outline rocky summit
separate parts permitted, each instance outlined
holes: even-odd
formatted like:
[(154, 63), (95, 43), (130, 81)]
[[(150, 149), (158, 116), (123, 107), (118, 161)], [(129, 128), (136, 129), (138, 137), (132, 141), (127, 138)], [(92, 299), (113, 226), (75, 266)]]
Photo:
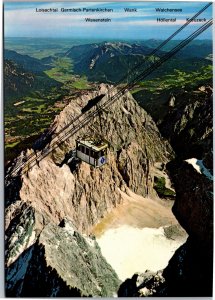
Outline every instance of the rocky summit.
[[(35, 153), (32, 149), (25, 150), (8, 166), (5, 192), (6, 200), (6, 212), (5, 216), (6, 226), (6, 292), (8, 296), (28, 296), (35, 295), (44, 297), (49, 296), (112, 296), (117, 293), (120, 282), (115, 272), (103, 257), (95, 240), (88, 237), (91, 231), (92, 226), (96, 224), (109, 212), (123, 202), (122, 194), (131, 191), (143, 196), (158, 199), (158, 195), (154, 187), (154, 177), (158, 166), (164, 166), (174, 155), (171, 146), (161, 136), (153, 120), (134, 100), (128, 92), (101, 114), (100, 121), (96, 118), (77, 133), (69, 138), (41, 161), (33, 165), (24, 163)], [(109, 141), (108, 163), (102, 167), (98, 169), (72, 159), (71, 151), (75, 149), (75, 142), (77, 138), (89, 134), (99, 134)], [(53, 139), (41, 149), (37, 151), (37, 156), (47, 151), (54, 143), (54, 136), (79, 115), (90, 99), (107, 92), (111, 87), (103, 84), (98, 86), (97, 90), (83, 92), (69, 103), (55, 119), (49, 130), (53, 134)], [(19, 170), (15, 176), (13, 170)], [(117, 93), (113, 88), (111, 93)], [(21, 165), (23, 174), (19, 171)]]

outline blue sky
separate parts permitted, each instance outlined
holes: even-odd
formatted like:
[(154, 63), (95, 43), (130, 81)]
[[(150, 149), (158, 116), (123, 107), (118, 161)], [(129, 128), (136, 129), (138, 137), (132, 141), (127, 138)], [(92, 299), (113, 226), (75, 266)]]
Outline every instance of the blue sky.
[[(204, 2), (155, 2), (62, 2), (6, 2), (4, 5), (4, 21), (5, 37), (34, 37), (43, 38), (50, 37), (77, 38), (108, 39), (165, 39), (186, 22), (186, 18), (190, 18), (207, 4)], [(91, 12), (85, 13), (81, 12), (75, 13), (70, 12), (66, 13), (60, 12), (61, 8), (110, 8), (114, 11), (110, 13), (95, 13)], [(177, 39), (181, 39), (197, 29), (202, 23), (191, 23), (181, 34), (177, 36)], [(106, 23), (90, 23), (85, 21), (85, 17), (94, 18), (109, 18), (113, 21)], [(160, 13), (156, 12), (155, 8), (176, 8), (182, 9), (182, 12), (174, 13)], [(58, 12), (52, 13), (36, 12), (36, 8), (58, 8)], [(212, 7), (210, 7), (198, 17), (208, 19), (212, 18)], [(176, 23), (158, 23), (156, 18), (176, 18)], [(202, 39), (212, 37), (211, 28), (198, 37)], [(123, 9), (127, 7), (136, 8), (138, 12), (126, 13)]]

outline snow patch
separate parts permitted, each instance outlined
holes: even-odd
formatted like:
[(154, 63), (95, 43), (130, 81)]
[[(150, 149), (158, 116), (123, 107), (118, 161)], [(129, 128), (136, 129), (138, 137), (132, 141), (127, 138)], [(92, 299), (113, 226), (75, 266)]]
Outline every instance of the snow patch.
[(202, 174), (201, 171), (200, 167), (197, 163), (198, 160), (196, 158), (193, 158), (185, 160), (187, 162), (192, 165), (197, 172), (201, 174)]
[(199, 160), (195, 158), (191, 158), (191, 159), (184, 160), (193, 166), (197, 171), (197, 172), (206, 176), (209, 180), (213, 181), (213, 177), (209, 170), (210, 169), (207, 169), (204, 165), (202, 160)]
[(121, 280), (132, 277), (135, 272), (143, 272), (147, 270), (150, 270), (155, 272), (166, 267), (170, 259), (178, 248), (185, 242), (186, 238), (177, 240), (168, 239), (165, 235), (163, 227), (157, 228), (144, 228), (140, 229), (124, 225), (122, 227), (107, 230), (97, 241), (101, 249), (103, 255), (116, 272)]

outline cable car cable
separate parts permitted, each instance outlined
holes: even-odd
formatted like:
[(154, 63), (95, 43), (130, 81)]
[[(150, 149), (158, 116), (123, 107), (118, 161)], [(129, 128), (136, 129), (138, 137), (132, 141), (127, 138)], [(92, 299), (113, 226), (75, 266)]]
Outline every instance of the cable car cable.
[[(212, 25), (212, 19), (203, 25), (193, 33), (187, 38), (169, 52), (162, 57), (159, 61), (157, 61), (151, 66), (147, 69), (130, 83), (114, 95), (107, 101), (100, 106), (96, 111), (90, 113), (83, 119), (81, 123), (78, 124), (71, 129), (62, 137), (57, 141), (53, 143), (52, 148), (51, 148), (44, 154), (38, 155), (37, 159), (35, 159), (29, 162), (28, 165), (32, 163), (37, 160), (40, 162), (41, 160), (58, 147), (68, 138), (72, 135), (74, 134), (80, 129), (85, 126), (90, 122), (93, 117), (97, 116), (99, 112), (103, 109), (107, 107), (114, 101), (124, 93), (126, 89), (131, 87), (138, 82), (136, 81), (144, 78), (147, 76), (167, 60), (177, 53), (179, 51), (184, 47), (191, 41), (203, 32)], [(15, 173), (17, 169), (13, 169), (12, 172), (7, 175), (9, 175)], [(22, 166), (22, 165), (17, 167), (19, 168), (23, 167)], [(74, 118), (77, 120), (79, 117)], [(40, 161), (38, 159), (41, 157)], [(24, 166), (26, 163), (23, 164)]]
[[(174, 37), (179, 33), (187, 26), (197, 17), (203, 12), (210, 6), (212, 5), (212, 1), (205, 6), (191, 18), (177, 30), (168, 38), (164, 41), (155, 49), (144, 59), (144, 61), (149, 57), (153, 55), (164, 46)], [(65, 129), (67, 128), (79, 118), (79, 116), (78, 116), (74, 119), (57, 133), (53, 134), (53, 138), (61, 133)], [(143, 62), (141, 62), (141, 63), (132, 68), (131, 72), (135, 71), (137, 69), (143, 65)], [(116, 84), (118, 85), (122, 83), (126, 78), (127, 80), (127, 76), (125, 76)], [(33, 155), (34, 157), (34, 152), (27, 157), (27, 159), (30, 159)], [(108, 92), (110, 92), (115, 89), (113, 87), (113, 89)]]
[[(144, 58), (144, 62), (141, 62), (141, 63), (137, 65), (132, 68), (131, 72), (133, 72), (137, 69), (142, 66), (149, 57), (153, 55), (159, 50), (163, 47), (179, 33), (187, 26), (197, 17), (209, 7), (212, 5), (212, 1), (205, 6), (184, 24), (177, 30), (168, 38), (160, 44), (160, 45)], [(127, 76), (125, 76), (116, 84), (118, 85), (124, 82), (127, 78)]]
[[(77, 124), (72, 133), (71, 130), (65, 134), (59, 141), (54, 143), (55, 144), (57, 143), (56, 147), (52, 148), (54, 149), (49, 149), (47, 153), (44, 154), (46, 155), (40, 155), (37, 159), (41, 157), (40, 161), (45, 157), (51, 152), (59, 146), (62, 142), (73, 134), (77, 132), (79, 129), (88, 124), (92, 117), (93, 117), (97, 116), (99, 111), (108, 105), (109, 106), (114, 100), (115, 102), (115, 98), (121, 96), (122, 92), (124, 92), (124, 88), (117, 93), (108, 101), (103, 104), (99, 109), (94, 112), (89, 114), (82, 122), (82, 123)], [(164, 56), (159, 62), (154, 63), (153, 68), (153, 70), (151, 66), (148, 71), (152, 72), (164, 62), (176, 53), (183, 47), (185, 46), (192, 40), (200, 34), (210, 26), (212, 25), (212, 19), (211, 19), (187, 38), (183, 41), (171, 51)], [(144, 74), (144, 78), (149, 75), (148, 74)], [(33, 160), (32, 162), (36, 161), (37, 160)], [(143, 75), (143, 73), (141, 77), (142, 79)], [(139, 79), (140, 75), (139, 77), (138, 75), (138, 81)], [(130, 88), (131, 84), (129, 84)], [(132, 83), (135, 84), (136, 82)], [(147, 72), (142, 72), (145, 73)]]
[[(205, 6), (191, 18), (177, 30), (168, 38), (164, 41), (155, 49), (144, 59), (144, 61), (137, 65), (132, 68), (131, 72), (133, 72), (137, 69), (141, 67), (147, 59), (149, 57), (156, 53), (159, 50), (164, 46), (174, 37), (193, 21), (193, 20), (203, 12), (210, 6), (212, 5), (212, 1)], [(65, 126), (58, 132), (53, 134), (52, 136), (52, 140), (59, 136), (63, 131), (76, 121), (82, 116), (80, 114)], [(29, 160), (34, 156), (35, 156), (35, 153), (32, 153), (26, 157), (27, 162)], [(123, 82), (126, 78), (127, 80), (127, 76), (125, 76), (116, 84), (118, 85)], [(114, 88), (110, 89), (109, 92), (110, 93), (115, 90), (115, 86)]]

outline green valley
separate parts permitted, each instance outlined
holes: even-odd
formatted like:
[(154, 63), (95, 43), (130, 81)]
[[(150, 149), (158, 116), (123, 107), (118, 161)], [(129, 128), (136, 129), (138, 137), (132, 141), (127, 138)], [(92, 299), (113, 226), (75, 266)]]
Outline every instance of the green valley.
[[(4, 54), (4, 77), (5, 83), (4, 92), (5, 132), (6, 162), (16, 156), (18, 151), (31, 146), (32, 141), (47, 128), (54, 118), (77, 93), (86, 90), (91, 90), (93, 86), (101, 82), (124, 85), (136, 77), (147, 67), (166, 52), (160, 51), (144, 60), (151, 52), (155, 41), (143, 41), (131, 42), (111, 41), (105, 42), (97, 41), (77, 40), (61, 39), (43, 40), (24, 38), (9, 39), (5, 41), (6, 48)], [(195, 45), (200, 45), (199, 41), (193, 41), (186, 53), (182, 52), (154, 72), (142, 82), (138, 82), (132, 89), (131, 92), (140, 105), (158, 122), (163, 119), (168, 111), (168, 101), (171, 93), (176, 94), (182, 90), (188, 91), (206, 82), (210, 82), (212, 72), (210, 43), (206, 43), (196, 58)], [(135, 66), (139, 66), (133, 73), (132, 70)]]

